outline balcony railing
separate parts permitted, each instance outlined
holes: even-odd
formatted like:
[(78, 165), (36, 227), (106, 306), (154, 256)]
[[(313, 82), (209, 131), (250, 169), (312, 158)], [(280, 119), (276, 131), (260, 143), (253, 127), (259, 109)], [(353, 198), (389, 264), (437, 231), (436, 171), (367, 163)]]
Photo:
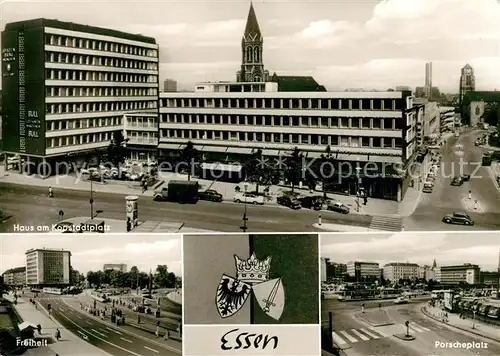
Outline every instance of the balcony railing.
[(152, 138), (134, 137), (129, 137), (128, 143), (131, 144), (141, 144), (154, 145), (158, 145), (158, 138)]

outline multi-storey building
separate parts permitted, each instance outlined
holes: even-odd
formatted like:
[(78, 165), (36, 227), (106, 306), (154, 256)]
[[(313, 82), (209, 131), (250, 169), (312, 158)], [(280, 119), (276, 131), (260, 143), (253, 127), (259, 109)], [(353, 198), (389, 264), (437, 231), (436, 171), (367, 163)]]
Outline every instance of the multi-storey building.
[(155, 161), (157, 158), (158, 136), (158, 113), (149, 113), (128, 113), (123, 116), (123, 136), (126, 142), (126, 146), (129, 154), (129, 158), (133, 161), (145, 163)]
[(425, 87), (426, 97), (430, 99), (431, 99), (432, 95), (432, 62), (429, 62), (425, 64)]
[(66, 250), (58, 249), (40, 248), (42, 249), (31, 249), (26, 251), (26, 284), (30, 286), (58, 286), (69, 285), (71, 281), (71, 252)]
[(395, 262), (384, 265), (383, 270), (383, 275), (386, 280), (393, 282), (397, 282), (401, 279), (405, 279), (413, 280), (419, 277), (419, 265), (414, 263), (405, 263)]
[(42, 173), (62, 160), (76, 160), (83, 156), (98, 156), (95, 152), (107, 147), (115, 134), (123, 129), (123, 116), (128, 113), (141, 112), (157, 113), (159, 85), (158, 78), (158, 46), (153, 38), (94, 27), (45, 19), (8, 23), (2, 33), (2, 93), (4, 105), (3, 132), (9, 133), (4, 139), (4, 150), (9, 153), (18, 154), (31, 163), (43, 163)]
[(479, 266), (473, 264), (467, 263), (462, 265), (446, 266), (440, 266), (441, 277), (440, 282), (442, 284), (449, 284), (453, 285), (462, 283), (471, 284), (478, 284), (479, 282), (480, 270)]
[(356, 194), (361, 184), (370, 197), (402, 200), (411, 179), (408, 168), (416, 153), (416, 114), (411, 93), (404, 88), (399, 91), (375, 92), (327, 92), (311, 78), (291, 77), (285, 82), (305, 85), (286, 86), (283, 77), (273, 75), (270, 82), (265, 82), (266, 73), (262, 61), (261, 36), (252, 6), (242, 44), (243, 57), (242, 68), (238, 73), (238, 83), (205, 83), (197, 85), (194, 92), (160, 93), (159, 155), (163, 157), (178, 155), (179, 150), (190, 140), (203, 154), (208, 163), (238, 162), (243, 163), (254, 150), (261, 149), (264, 155), (276, 159), (287, 155), (297, 147), (310, 159), (318, 158), (328, 150), (336, 163), (336, 173), (329, 183), (333, 190), (345, 193)]
[(495, 287), (493, 286), (498, 286), (499, 282), (500, 273), (497, 271), (480, 271), (480, 275), (479, 280), (480, 283), (485, 285)]
[(127, 272), (127, 264), (104, 264), (103, 269), (103, 271), (112, 270), (113, 270), (125, 273)]
[(10, 286), (22, 286), (26, 284), (26, 267), (16, 267), (18, 268), (13, 268), (6, 271), (2, 274), (2, 275), (4, 279), (4, 284)]
[(166, 92), (176, 92), (177, 90), (177, 81), (170, 79), (166, 79), (164, 82), (163, 91)]
[(358, 280), (369, 278), (381, 278), (379, 264), (378, 262), (349, 261), (346, 265), (346, 272), (350, 277), (354, 277)]
[(327, 258), (320, 258), (320, 281), (322, 282), (326, 282), (327, 280), (327, 266), (329, 262), (329, 259)]
[(468, 64), (466, 64), (461, 70), (460, 82), (459, 89), (459, 102), (461, 106), (461, 104), (463, 99), (466, 94), (470, 92), (475, 91), (475, 78), (474, 69)]
[(461, 106), (462, 114), (462, 118), (471, 126), (476, 126), (484, 123), (484, 116), (483, 116), (488, 105), (492, 105), (500, 103), (500, 92), (496, 91), (474, 91), (466, 93), (462, 100)]

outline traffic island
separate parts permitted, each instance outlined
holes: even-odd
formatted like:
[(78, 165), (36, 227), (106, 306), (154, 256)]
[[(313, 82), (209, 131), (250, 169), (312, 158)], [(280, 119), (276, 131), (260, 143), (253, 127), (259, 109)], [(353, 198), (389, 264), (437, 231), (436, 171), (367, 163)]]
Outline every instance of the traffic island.
[(415, 340), (415, 337), (411, 335), (407, 334), (394, 334), (393, 336), (399, 339), (406, 341), (410, 341)]
[(355, 317), (369, 324), (374, 327), (393, 325), (394, 323), (387, 314), (386, 311), (382, 310), (377, 310), (373, 311), (366, 311), (363, 313), (355, 313)]

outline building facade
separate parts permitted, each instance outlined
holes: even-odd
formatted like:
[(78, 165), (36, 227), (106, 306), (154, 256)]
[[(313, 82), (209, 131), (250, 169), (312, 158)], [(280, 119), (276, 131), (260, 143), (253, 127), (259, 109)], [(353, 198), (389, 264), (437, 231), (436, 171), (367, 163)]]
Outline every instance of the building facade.
[(123, 116), (128, 113), (141, 112), (158, 113), (158, 46), (153, 38), (94, 27), (45, 19), (8, 23), (2, 33), (2, 93), (4, 104), (3, 131), (9, 133), (4, 139), (4, 151), (20, 155), (32, 164), (42, 164), (44, 173), (60, 161), (77, 160), (84, 156), (95, 156), (109, 145), (114, 133), (123, 129)]
[(320, 281), (322, 282), (326, 282), (327, 280), (327, 264), (329, 263), (329, 259), (327, 258), (320, 258)]
[(397, 282), (401, 279), (408, 280), (413, 280), (419, 277), (419, 265), (414, 263), (403, 263), (395, 262), (384, 265), (383, 270), (383, 278), (392, 282)]
[(26, 252), (26, 284), (30, 286), (60, 286), (69, 285), (71, 282), (71, 252), (66, 250), (45, 248), (41, 249), (31, 249)]
[(349, 261), (346, 265), (346, 272), (350, 277), (354, 277), (358, 280), (369, 278), (367, 279), (373, 278), (377, 278), (377, 279), (381, 277), (380, 272), (379, 263), (375, 262), (350, 261)]
[(429, 62), (425, 64), (425, 91), (426, 97), (430, 100), (432, 97), (432, 62)]
[(480, 269), (478, 265), (469, 264), (449, 266), (441, 266), (440, 269), (441, 275), (440, 284), (446, 284), (453, 285), (462, 283), (471, 284), (478, 284), (480, 280)]
[(496, 91), (475, 91), (473, 92), (469, 92), (463, 97), (461, 109), (462, 109), (462, 117), (469, 125), (474, 127), (483, 124), (484, 122), (483, 116), (488, 105), (491, 105), (496, 103), (500, 103), (500, 92)]
[(16, 267), (18, 268), (13, 268), (6, 271), (2, 274), (4, 280), (4, 284), (10, 286), (24, 286), (26, 283), (26, 267)]
[(166, 79), (163, 84), (163, 92), (176, 92), (177, 90), (177, 81), (170, 79)]
[[(167, 156), (177, 153), (190, 140), (205, 156), (208, 161), (243, 162), (256, 149), (261, 149), (264, 155), (273, 158), (285, 156), (297, 147), (310, 159), (319, 158), (328, 147), (339, 168), (343, 167), (353, 172), (355, 166), (359, 173), (359, 177), (354, 174), (339, 173), (334, 182), (339, 192), (355, 194), (360, 183), (371, 197), (401, 200), (409, 183), (408, 167), (413, 161), (416, 150), (416, 113), (410, 92), (239, 92), (217, 92), (205, 90), (188, 93), (160, 93), (159, 156)], [(349, 177), (339, 181), (340, 176)]]
[(128, 271), (127, 266), (127, 264), (104, 264), (103, 269), (103, 271), (111, 270), (118, 271), (124, 273), (125, 273)]
[(459, 90), (459, 103), (461, 104), (464, 97), (467, 93), (475, 91), (475, 78), (474, 69), (468, 64), (466, 64), (461, 70)]
[(493, 287), (498, 286), (499, 283), (500, 273), (496, 271), (480, 271), (480, 274), (479, 283), (489, 286)]
[(156, 161), (157, 157), (158, 137), (158, 114), (145, 112), (146, 113), (128, 113), (123, 116), (123, 136), (126, 142), (126, 146), (128, 150), (129, 158), (131, 161), (145, 163)]

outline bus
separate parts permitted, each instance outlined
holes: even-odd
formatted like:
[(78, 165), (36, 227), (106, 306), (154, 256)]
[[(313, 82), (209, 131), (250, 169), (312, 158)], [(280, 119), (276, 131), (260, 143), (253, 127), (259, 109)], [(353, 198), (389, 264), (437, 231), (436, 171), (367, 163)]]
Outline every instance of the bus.
[(45, 287), (42, 290), (43, 293), (49, 294), (62, 295), (62, 290), (61, 288)]
[(371, 299), (375, 299), (378, 297), (377, 294), (378, 291), (375, 289), (370, 289), (363, 286), (351, 286), (347, 285), (338, 291), (338, 300), (341, 301), (367, 300)]
[(401, 294), (401, 290), (389, 288), (385, 288), (387, 289), (381, 289), (379, 292), (379, 297), (382, 299), (394, 299), (400, 297), (402, 293)]
[(451, 290), (432, 290), (431, 293), (431, 297), (434, 299), (444, 299), (444, 294), (448, 292), (454, 292)]

